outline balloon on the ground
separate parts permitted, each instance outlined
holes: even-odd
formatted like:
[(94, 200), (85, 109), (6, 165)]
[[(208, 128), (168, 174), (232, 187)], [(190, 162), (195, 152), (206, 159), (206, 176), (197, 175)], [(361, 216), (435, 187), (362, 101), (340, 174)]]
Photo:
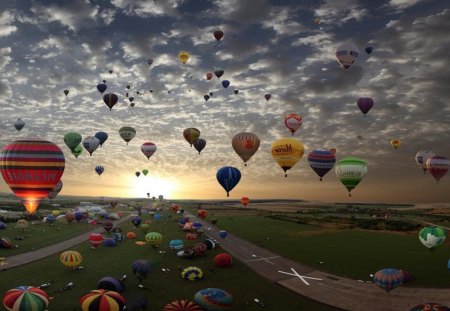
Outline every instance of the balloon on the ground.
[(409, 310), (412, 311), (450, 311), (450, 308), (444, 305), (443, 305), (436, 303), (424, 303), (416, 306)]
[(105, 221), (102, 226), (105, 231), (109, 232), (111, 231), (113, 227), (113, 223), (110, 221)]
[(20, 131), (25, 125), (25, 122), (20, 118), (18, 118), (14, 123), (14, 128), (15, 126), (16, 130)]
[(169, 243), (169, 245), (170, 249), (175, 250), (181, 250), (184, 246), (184, 245), (183, 241), (179, 239), (174, 239), (176, 240), (171, 240)]
[(218, 234), (220, 236), (218, 237), (225, 238), (226, 238), (228, 234), (228, 232), (224, 230), (220, 230)]
[(317, 149), (312, 151), (308, 154), (308, 162), (310, 166), (320, 178), (321, 182), (323, 177), (334, 167), (336, 160), (335, 154), (328, 150), (321, 149)]
[(378, 271), (374, 274), (373, 281), (376, 285), (385, 290), (389, 292), (393, 289), (399, 286), (403, 283), (403, 275), (401, 271), (396, 269), (388, 268), (384, 269), (382, 269)]
[(197, 217), (198, 217), (203, 220), (207, 217), (208, 213), (207, 211), (203, 209), (199, 209), (197, 212)]
[(114, 291), (109, 291), (102, 289), (92, 290), (92, 291), (80, 298), (80, 303), (83, 311), (116, 311), (123, 310), (125, 303), (125, 298), (118, 293)]
[(153, 267), (153, 266), (150, 262), (146, 260), (140, 259), (141, 260), (137, 260), (132, 263), (131, 268), (133, 273), (138, 279), (141, 282), (146, 278), (151, 271)]
[(89, 240), (93, 248), (96, 248), (101, 245), (104, 239), (104, 238), (101, 234), (97, 233), (91, 233), (89, 236)]
[(192, 148), (192, 144), (198, 139), (200, 135), (200, 131), (196, 128), (188, 128), (183, 131), (183, 135), (185, 139), (190, 145)]
[(0, 221), (0, 230), (2, 230), (6, 229), (6, 224), (2, 221)]
[(287, 128), (288, 128), (292, 135), (301, 127), (302, 123), (302, 116), (295, 113), (290, 113), (285, 116), (285, 124)]
[(61, 252), (60, 259), (61, 263), (66, 266), (72, 268), (74, 268), (80, 265), (82, 261), (82, 256), (79, 252), (75, 251), (66, 251), (62, 253)]
[(254, 155), (260, 146), (260, 142), (259, 138), (256, 134), (248, 132), (243, 132), (235, 135), (232, 140), (232, 146), (235, 151), (244, 162), (246, 167), (246, 162)]
[(156, 152), (157, 148), (157, 147), (154, 143), (150, 142), (146, 142), (141, 145), (141, 150), (142, 152), (147, 158), (148, 159)]
[(435, 153), (430, 150), (421, 150), (416, 154), (415, 159), (417, 163), (423, 170), (424, 174), (426, 173), (427, 169), (426, 165), (426, 161), (430, 158), (434, 157), (435, 155)]
[(124, 283), (116, 278), (109, 276), (107, 276), (100, 279), (97, 284), (97, 289), (102, 289), (110, 291), (118, 292), (119, 293), (123, 292), (125, 289)]
[(232, 264), (232, 256), (227, 253), (220, 253), (214, 257), (214, 264), (218, 267), (230, 267)]
[(194, 297), (194, 301), (206, 310), (217, 311), (227, 310), (230, 309), (234, 302), (233, 296), (226, 291), (222, 289), (216, 288), (206, 288), (197, 292)]
[(204, 309), (194, 302), (186, 300), (176, 300), (164, 306), (165, 307), (161, 310), (164, 311), (204, 311)]
[(336, 50), (335, 54), (337, 61), (341, 64), (345, 71), (347, 71), (355, 62), (359, 55), (359, 50), (355, 47), (353, 43), (347, 42), (337, 47)]
[(287, 177), (287, 171), (296, 165), (297, 162), (303, 157), (304, 151), (304, 146), (300, 141), (293, 138), (283, 138), (277, 140), (272, 143), (271, 148), (271, 153), (273, 158), (283, 170), (285, 173), (285, 177)]
[(11, 249), (13, 246), (12, 242), (11, 241), (11, 240), (6, 237), (1, 237), (0, 240), (0, 248), (7, 249)]
[(439, 227), (425, 227), (420, 230), (419, 235), (419, 239), (422, 244), (426, 247), (432, 250), (443, 243), (446, 237), (446, 231), (443, 229)]
[(208, 246), (204, 243), (196, 243), (194, 247), (193, 246), (194, 254), (197, 256), (202, 256), (204, 255), (208, 248)]
[(2, 302), (5, 308), (10, 311), (42, 311), (46, 310), (49, 304), (49, 297), (47, 293), (41, 289), (36, 287), (28, 286), (20, 286), (13, 289), (8, 290), (3, 296)]
[(99, 139), (99, 143), (101, 147), (102, 146), (104, 142), (108, 139), (108, 134), (105, 132), (100, 131), (98, 132), (93, 136)]
[(65, 160), (64, 155), (60, 148), (55, 144), (49, 141), (38, 139), (21, 139), (3, 147), (0, 156), (0, 169), (4, 179), (16, 196), (20, 199), (29, 213), (34, 213), (39, 206), (40, 201), (47, 198), (48, 193), (52, 190), (62, 177), (65, 167)]
[(145, 239), (148, 244), (153, 246), (157, 246), (161, 244), (163, 238), (161, 234), (157, 232), (150, 232), (145, 235)]
[(193, 144), (194, 148), (199, 152), (199, 155), (203, 149), (204, 149), (206, 145), (206, 141), (204, 139), (200, 138), (198, 138)]
[(448, 171), (450, 167), (450, 159), (449, 161), (446, 157), (438, 156), (433, 156), (435, 157), (428, 158), (425, 164), (427, 169), (437, 182), (439, 182), (441, 178), (445, 176)]
[(181, 274), (182, 278), (186, 279), (187, 280), (194, 281), (201, 280), (203, 277), (203, 271), (198, 267), (193, 266), (189, 266), (189, 267), (184, 268)]
[(136, 135), (136, 131), (133, 127), (125, 126), (119, 129), (119, 134), (122, 139), (128, 144)]
[(83, 141), (83, 146), (89, 153), (91, 157), (92, 155), (92, 153), (98, 148), (100, 144), (100, 140), (97, 138), (93, 136), (87, 136)]
[(367, 172), (367, 165), (365, 161), (361, 159), (354, 157), (347, 157), (337, 162), (335, 169), (335, 173), (340, 180), (342, 184), (346, 187), (348, 191), (348, 195), (351, 196), (351, 192), (363, 179)]
[(241, 173), (237, 168), (229, 166), (226, 166), (219, 169), (216, 174), (216, 178), (221, 186), (224, 188), (227, 194), (227, 197), (229, 197), (229, 193), (239, 182), (241, 178)]

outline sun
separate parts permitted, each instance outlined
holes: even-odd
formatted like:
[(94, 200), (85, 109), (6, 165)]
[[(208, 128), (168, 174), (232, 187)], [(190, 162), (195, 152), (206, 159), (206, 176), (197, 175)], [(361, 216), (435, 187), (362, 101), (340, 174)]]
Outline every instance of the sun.
[(165, 198), (171, 198), (178, 187), (177, 182), (173, 181), (163, 178), (155, 176), (145, 176), (141, 174), (141, 176), (132, 178), (130, 182), (131, 187), (129, 190), (129, 195), (132, 197), (157, 197), (162, 194)]

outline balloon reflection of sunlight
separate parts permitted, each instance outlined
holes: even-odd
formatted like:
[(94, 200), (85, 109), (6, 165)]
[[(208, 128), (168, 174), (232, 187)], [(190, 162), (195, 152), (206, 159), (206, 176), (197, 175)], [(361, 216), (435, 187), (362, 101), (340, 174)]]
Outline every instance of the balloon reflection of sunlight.
[(171, 198), (174, 192), (177, 190), (178, 186), (176, 182), (166, 179), (159, 177), (153, 176), (149, 176), (150, 174), (146, 176), (142, 175), (140, 177), (136, 177), (132, 178), (130, 182), (131, 188), (129, 191), (129, 195), (133, 197), (147, 197), (147, 193), (150, 193), (150, 197), (162, 195), (166, 198)]

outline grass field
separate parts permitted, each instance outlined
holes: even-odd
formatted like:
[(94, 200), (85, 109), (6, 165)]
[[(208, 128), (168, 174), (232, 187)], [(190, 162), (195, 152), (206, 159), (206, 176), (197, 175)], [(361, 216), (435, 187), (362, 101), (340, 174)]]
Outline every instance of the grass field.
[(321, 270), (357, 279), (369, 280), (369, 274), (383, 268), (391, 267), (411, 271), (416, 279), (408, 286), (421, 287), (450, 287), (450, 277), (447, 267), (447, 262), (450, 257), (450, 250), (448, 241), (433, 251), (430, 251), (421, 244), (415, 232), (409, 235), (374, 231), (352, 230), (323, 230), (315, 227), (255, 216), (218, 216), (217, 226), (286, 257), (311, 266)]
[[(214, 256), (224, 250), (218, 249), (207, 251), (206, 256), (192, 259), (178, 258), (173, 251), (169, 249), (168, 244), (171, 239), (179, 238), (184, 240), (185, 233), (180, 230), (176, 222), (170, 221), (169, 217), (164, 217), (166, 222), (151, 222), (151, 230), (162, 232), (164, 239), (161, 246), (157, 249), (147, 246), (138, 246), (134, 244), (135, 240), (127, 240), (115, 247), (109, 248), (102, 246), (95, 250), (90, 249), (90, 243), (86, 242), (74, 248), (83, 255), (82, 265), (85, 269), (72, 271), (61, 264), (59, 260), (59, 255), (54, 255), (34, 263), (0, 272), (0, 293), (19, 285), (32, 285), (36, 286), (51, 281), (52, 285), (46, 290), (53, 298), (49, 306), (49, 310), (80, 310), (79, 299), (91, 290), (96, 288), (96, 284), (101, 277), (108, 276), (122, 277), (125, 273), (128, 277), (125, 283), (126, 289), (123, 295), (130, 300), (139, 295), (147, 298), (149, 302), (149, 310), (161, 310), (164, 305), (175, 299), (187, 299), (192, 300), (195, 293), (202, 288), (215, 287), (225, 289), (233, 295), (235, 303), (231, 310), (261, 310), (260, 306), (255, 303), (252, 299), (257, 298), (266, 304), (264, 310), (335, 310), (331, 307), (325, 306), (303, 298), (278, 285), (267, 281), (253, 272), (242, 263), (235, 261), (229, 269), (216, 268), (213, 263)], [(137, 288), (138, 282), (131, 270), (131, 263), (137, 259), (146, 259), (151, 261), (155, 266), (154, 270), (143, 283), (149, 290)], [(182, 279), (178, 267), (186, 267), (192, 265), (197, 266), (204, 270), (205, 276), (203, 280), (193, 282)], [(124, 232), (135, 231), (139, 239), (143, 239), (144, 234), (138, 230), (133, 230), (131, 222), (126, 222), (121, 226)], [(68, 282), (74, 282), (74, 287), (70, 290), (58, 292), (58, 289), (64, 287)], [(78, 224), (72, 224), (66, 227), (75, 230), (79, 228)], [(187, 241), (186, 245), (191, 246), (198, 241)], [(170, 268), (170, 272), (164, 273), (161, 268)], [(159, 250), (167, 250), (166, 254), (160, 254)], [(46, 232), (46, 239), (50, 237), (50, 232)]]

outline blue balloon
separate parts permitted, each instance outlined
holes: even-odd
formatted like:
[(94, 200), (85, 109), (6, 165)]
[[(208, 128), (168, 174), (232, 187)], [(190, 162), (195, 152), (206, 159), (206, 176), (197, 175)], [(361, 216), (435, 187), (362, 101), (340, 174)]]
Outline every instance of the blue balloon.
[(220, 168), (217, 172), (216, 177), (218, 181), (225, 190), (227, 193), (227, 197), (229, 197), (229, 193), (239, 182), (241, 178), (241, 173), (237, 168), (228, 166), (227, 166)]
[(78, 222), (83, 219), (83, 213), (81, 211), (77, 211), (74, 213), (76, 221)]
[(139, 227), (142, 221), (142, 218), (137, 216), (138, 217), (133, 217), (131, 220), (131, 221), (135, 227)]
[(104, 142), (108, 139), (108, 134), (104, 132), (100, 131), (95, 134), (95, 137), (99, 139), (100, 143), (100, 146), (102, 146)]
[(0, 221), (0, 230), (2, 230), (6, 229), (6, 224), (4, 222)]
[(369, 46), (365, 48), (365, 50), (367, 54), (371, 54), (373, 51), (373, 47)]
[(161, 214), (157, 213), (156, 212), (153, 216), (154, 220), (159, 221), (161, 218)]
[(228, 235), (227, 231), (223, 230), (222, 230), (220, 231), (219, 231), (218, 235), (220, 236), (218, 237), (225, 238), (226, 238), (227, 234)]
[(113, 238), (106, 238), (108, 239), (104, 239), (102, 243), (104, 245), (102, 246), (109, 247), (115, 247), (117, 244), (116, 240)]
[(103, 83), (101, 83), (97, 85), (97, 89), (101, 94), (105, 93), (103, 92), (106, 91), (107, 87), (107, 85)]
[(448, 270), (450, 273), (450, 258), (448, 261)]
[(55, 222), (56, 221), (56, 217), (54, 215), (50, 214), (46, 216), (46, 222), (50, 223), (50, 224)]
[(224, 80), (222, 81), (222, 85), (224, 88), (228, 88), (229, 84), (230, 86), (230, 81), (228, 80)]
[(95, 170), (99, 176), (104, 172), (104, 167), (102, 166), (97, 166), (96, 165)]

